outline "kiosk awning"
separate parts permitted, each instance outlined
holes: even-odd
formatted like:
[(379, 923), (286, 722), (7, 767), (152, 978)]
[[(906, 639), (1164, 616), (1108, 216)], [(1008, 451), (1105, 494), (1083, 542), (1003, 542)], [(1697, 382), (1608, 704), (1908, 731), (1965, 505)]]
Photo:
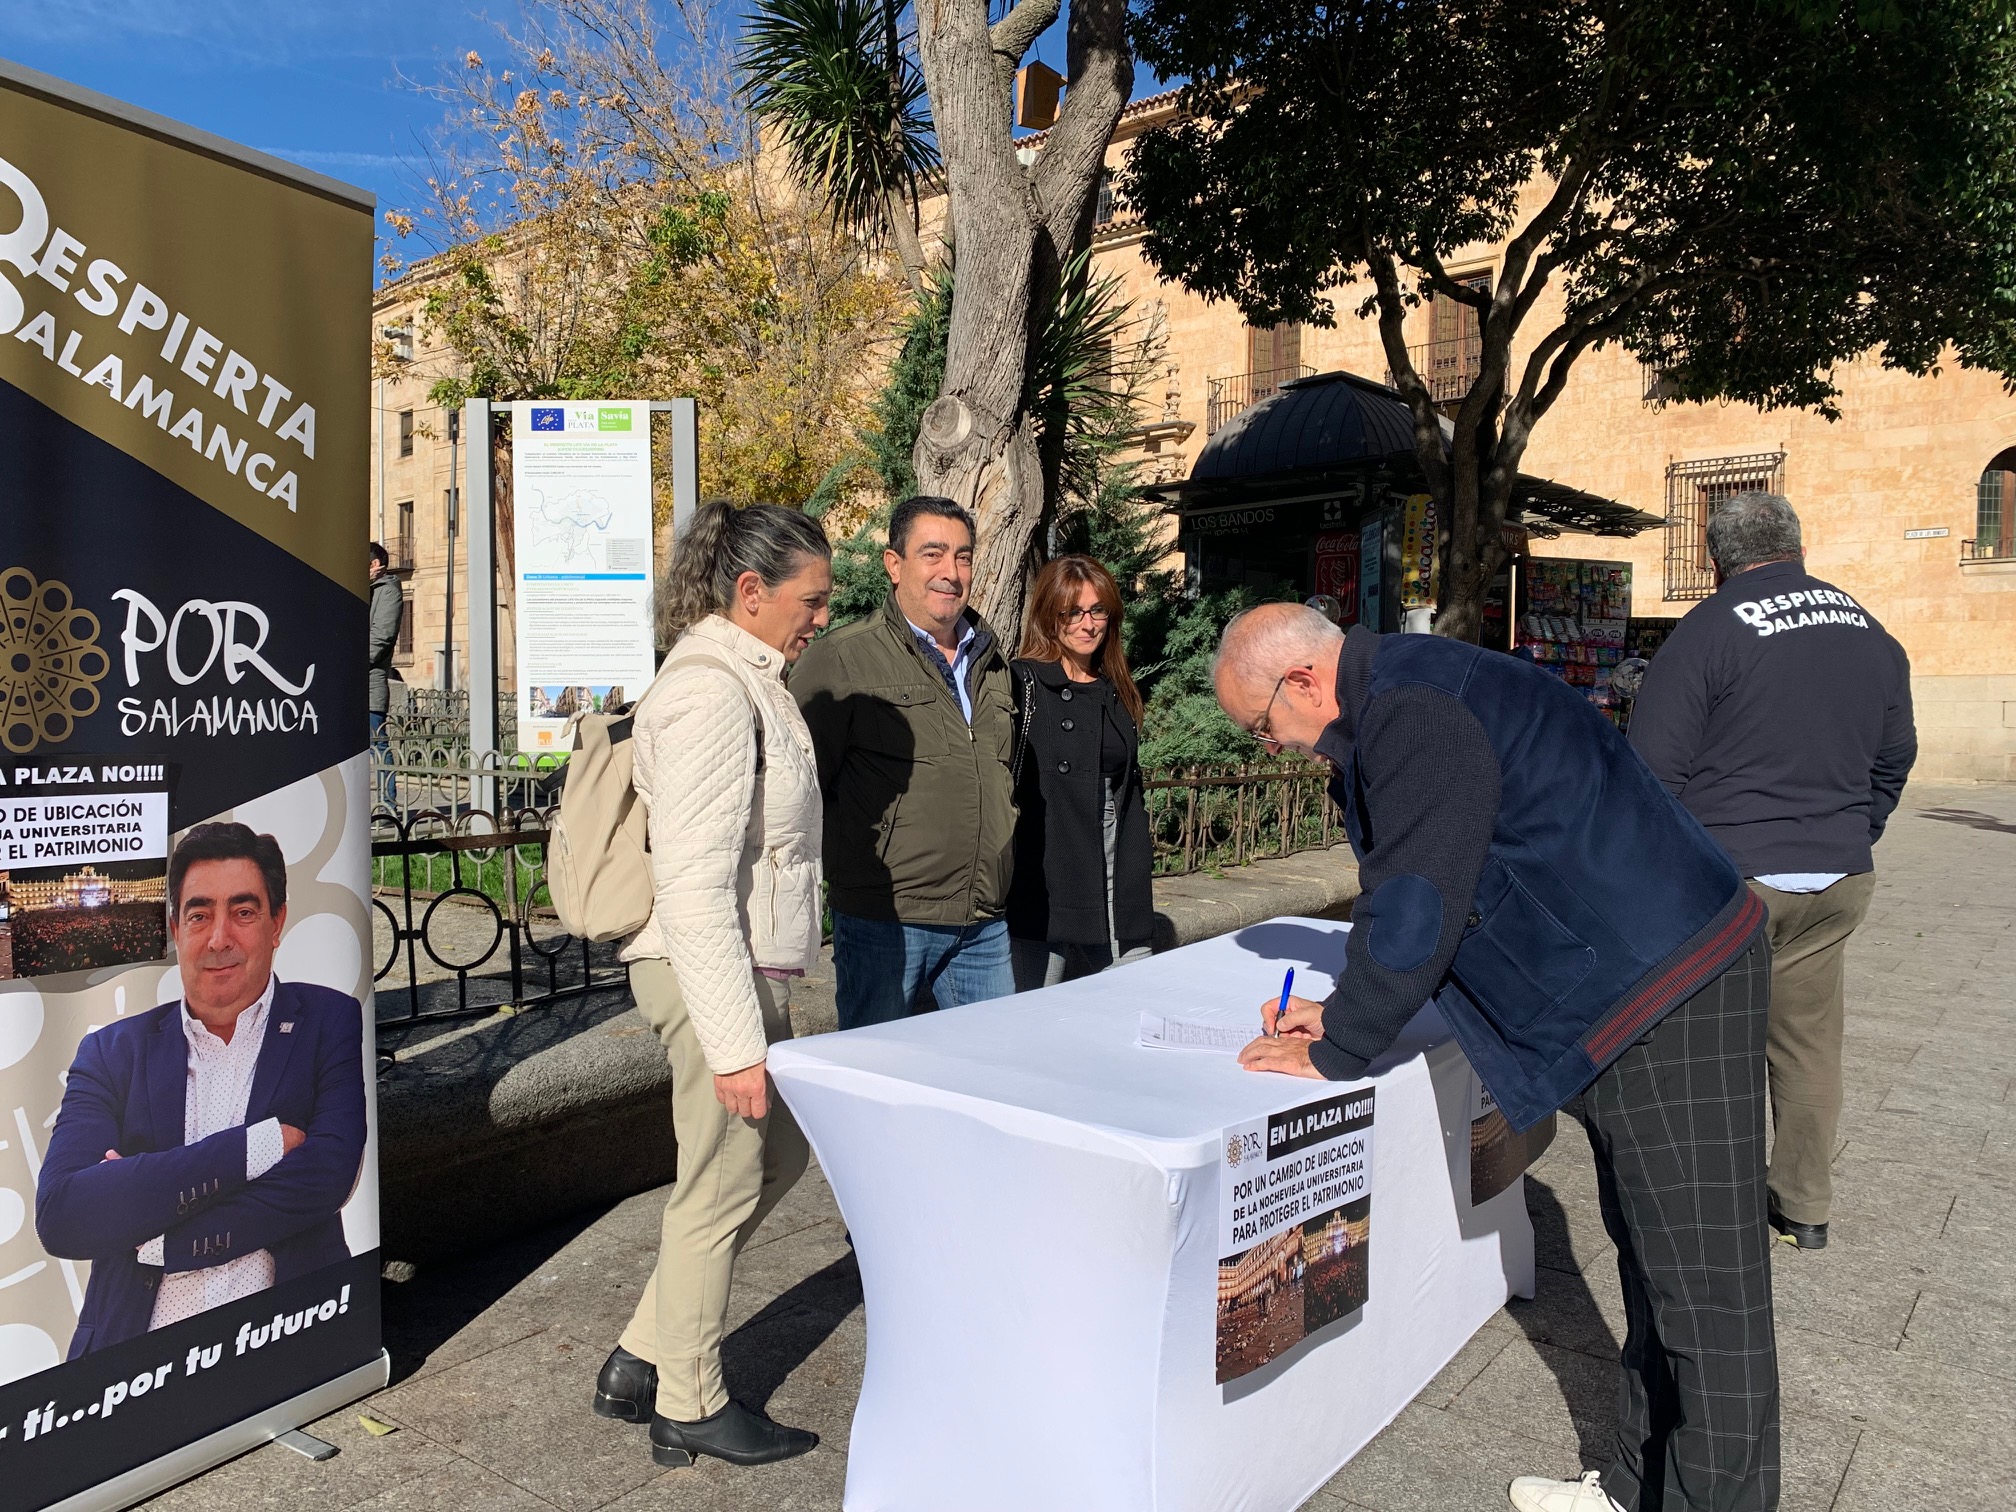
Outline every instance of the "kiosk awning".
[[(1221, 427), (1205, 444), (1188, 479), (1144, 490), (1180, 511), (1364, 492), (1369, 483), (1382, 491), (1409, 492), (1426, 487), (1413, 451), (1413, 416), (1396, 390), (1348, 372), (1336, 371), (1292, 380)], [(1533, 533), (1549, 537), (1567, 531), (1626, 537), (1666, 524), (1663, 517), (1550, 480), (1521, 473), (1514, 486), (1513, 509)], [(1443, 419), (1445, 441), (1454, 429)]]

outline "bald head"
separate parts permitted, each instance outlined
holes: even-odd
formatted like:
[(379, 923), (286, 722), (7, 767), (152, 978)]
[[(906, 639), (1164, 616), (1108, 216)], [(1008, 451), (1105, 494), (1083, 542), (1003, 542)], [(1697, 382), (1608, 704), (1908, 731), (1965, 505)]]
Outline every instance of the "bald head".
[(1305, 605), (1281, 602), (1264, 604), (1236, 615), (1226, 626), (1213, 666), (1214, 681), (1228, 673), (1242, 681), (1271, 683), (1288, 669), (1334, 658), (1344, 633), (1320, 612)]
[(1238, 614), (1227, 624), (1212, 668), (1217, 699), (1229, 718), (1269, 746), (1313, 751), (1316, 739), (1337, 715), (1336, 670), (1344, 639), (1343, 632), (1318, 611), (1301, 604), (1269, 603)]

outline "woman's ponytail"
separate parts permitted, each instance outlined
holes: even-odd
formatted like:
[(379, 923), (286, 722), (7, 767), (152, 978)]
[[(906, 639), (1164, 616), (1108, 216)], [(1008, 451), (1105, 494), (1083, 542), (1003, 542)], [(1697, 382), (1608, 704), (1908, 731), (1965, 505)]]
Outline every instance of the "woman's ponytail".
[(701, 504), (685, 531), (677, 539), (672, 560), (660, 583), (657, 598), (657, 637), (661, 655), (668, 651), (686, 629), (719, 607), (714, 598), (715, 565), (721, 556), (735, 511), (725, 500)]
[(754, 504), (739, 509), (723, 500), (702, 505), (676, 542), (671, 563), (658, 585), (656, 631), (661, 656), (669, 651), (682, 633), (709, 614), (729, 609), (738, 579), (744, 572), (755, 572), (767, 588), (773, 589), (796, 574), (808, 559), (830, 560), (831, 547), (817, 521), (797, 510), (769, 504)]

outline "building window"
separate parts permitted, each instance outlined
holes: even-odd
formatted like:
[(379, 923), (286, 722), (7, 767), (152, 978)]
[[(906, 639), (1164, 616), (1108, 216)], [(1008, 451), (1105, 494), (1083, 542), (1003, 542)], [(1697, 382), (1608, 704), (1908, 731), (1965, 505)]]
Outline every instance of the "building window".
[(1240, 413), (1278, 391), (1282, 385), (1315, 371), (1302, 360), (1303, 326), (1291, 323), (1269, 328), (1247, 327), (1247, 372), (1207, 379), (1206, 434), (1212, 434)]
[(1095, 229), (1103, 229), (1113, 223), (1119, 210), (1119, 201), (1114, 185), (1112, 171), (1108, 169), (1101, 172), (1097, 192), (1094, 225)]
[(2016, 448), (2009, 448), (1995, 457), (1981, 475), (1977, 487), (1975, 536), (1963, 544), (1963, 555), (1969, 559), (1999, 559), (2016, 557)]
[(1269, 328), (1247, 328), (1248, 372), (1255, 377), (1267, 377), (1285, 381), (1303, 372), (1301, 357), (1303, 329), (1300, 324), (1291, 323)]
[(1720, 502), (1736, 494), (1751, 491), (1782, 493), (1785, 452), (1777, 452), (1680, 461), (1669, 465), (1666, 474), (1666, 534), (1664, 560), (1664, 597), (1670, 601), (1707, 598), (1715, 589), (1713, 568), (1708, 556), (1706, 530), (1710, 515)]
[(414, 564), (414, 504), (411, 500), (395, 504), (396, 528), (391, 547), (392, 566), (396, 569), (410, 571)]
[(398, 422), (399, 442), (398, 455), (403, 458), (410, 457), (414, 454), (414, 438), (415, 434), (414, 413), (411, 409), (399, 412)]
[(402, 590), (402, 606), (397, 638), (396, 654), (410, 657), (413, 647), (413, 609), (411, 597)]
[[(1481, 371), (1481, 319), (1477, 308), (1437, 291), (1430, 299), (1430, 341), (1415, 357), (1415, 366), (1428, 386), (1432, 400), (1439, 405), (1461, 404)], [(1459, 277), (1455, 281), (1465, 289), (1489, 293), (1492, 276), (1481, 273)]]

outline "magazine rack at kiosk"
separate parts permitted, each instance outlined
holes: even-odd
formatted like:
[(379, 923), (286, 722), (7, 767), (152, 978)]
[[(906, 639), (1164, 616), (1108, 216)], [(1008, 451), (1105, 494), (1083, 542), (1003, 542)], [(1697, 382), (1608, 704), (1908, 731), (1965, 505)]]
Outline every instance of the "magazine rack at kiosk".
[(868, 1326), (867, 1368), (852, 1431), (845, 1506), (858, 1512), (1228, 1509), (1286, 1512), (1306, 1499), (1407, 1404), (1511, 1294), (1532, 1295), (1534, 1244), (1519, 1181), (1471, 1171), (1473, 1126), (1489, 1128), (1468, 1063), (1431, 1006), (1360, 1082), (1332, 1083), (1245, 1072), (1230, 1051), (1145, 1048), (1143, 1012), (1193, 1026), (1249, 1026), (1292, 964), (1301, 995), (1324, 996), (1342, 965), (1347, 924), (1288, 917), (1042, 992), (771, 1047), (771, 1073), (812, 1142), (847, 1222), (862, 1271)]

